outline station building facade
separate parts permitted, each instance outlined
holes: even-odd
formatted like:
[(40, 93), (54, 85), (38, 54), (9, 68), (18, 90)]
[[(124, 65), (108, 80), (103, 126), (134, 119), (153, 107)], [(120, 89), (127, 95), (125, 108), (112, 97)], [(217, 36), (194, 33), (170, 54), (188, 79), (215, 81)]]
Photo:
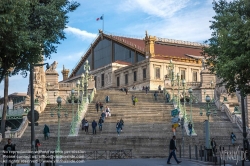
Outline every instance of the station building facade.
[[(117, 36), (106, 34), (99, 30), (99, 35), (72, 71), (69, 76), (65, 76), (65, 72), (63, 70), (64, 76), (62, 83), (76, 82), (84, 71), (84, 65), (86, 61), (88, 61), (91, 69), (90, 74), (94, 76), (95, 86), (98, 89), (129, 87), (128, 88), (134, 87), (140, 89), (144, 86), (150, 86), (150, 89), (157, 89), (159, 85), (166, 87), (170, 86), (171, 71), (173, 71), (173, 75), (179, 74), (181, 80), (185, 80), (187, 84), (193, 87), (199, 87), (201, 83), (201, 79), (200, 74), (203, 69), (202, 64), (202, 51), (203, 45), (199, 43), (177, 40), (160, 38), (146, 34), (145, 33), (145, 38), (140, 39), (127, 37)], [(173, 65), (173, 70), (171, 70), (171, 60)]]

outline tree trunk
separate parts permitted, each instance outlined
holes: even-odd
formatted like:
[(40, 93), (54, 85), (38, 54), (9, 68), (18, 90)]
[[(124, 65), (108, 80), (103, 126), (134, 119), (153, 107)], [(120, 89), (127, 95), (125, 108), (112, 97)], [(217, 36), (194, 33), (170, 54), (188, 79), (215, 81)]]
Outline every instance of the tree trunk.
[(5, 130), (6, 114), (7, 110), (8, 98), (8, 93), (9, 79), (8, 75), (6, 75), (4, 81), (4, 105), (2, 114), (1, 127), (2, 138), (5, 138)]

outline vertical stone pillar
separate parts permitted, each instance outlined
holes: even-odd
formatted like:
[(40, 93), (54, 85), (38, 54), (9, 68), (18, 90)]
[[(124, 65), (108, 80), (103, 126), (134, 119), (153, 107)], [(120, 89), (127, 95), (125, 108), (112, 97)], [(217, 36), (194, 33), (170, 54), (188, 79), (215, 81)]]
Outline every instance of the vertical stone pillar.
[(212, 75), (208, 69), (203, 69), (205, 70), (202, 70), (200, 74), (201, 76), (201, 97), (202, 95), (201, 100), (203, 102), (205, 102), (205, 97), (207, 97), (203, 94), (206, 94), (210, 96), (212, 100), (213, 97), (214, 99), (215, 90), (214, 92), (214, 87), (211, 87), (211, 81), (213, 81), (215, 83), (216, 78), (214, 74), (213, 73)]
[(45, 73), (46, 75), (46, 81), (48, 82), (45, 82), (51, 84), (49, 85), (51, 86), (47, 87), (48, 91), (47, 90), (48, 96), (49, 103), (53, 103), (56, 104), (56, 100), (59, 95), (59, 89), (58, 78), (59, 74), (58, 73), (55, 69), (56, 69), (56, 66), (57, 62), (55, 61), (48, 70), (47, 69)]
[(63, 64), (63, 70), (61, 72), (63, 76), (63, 81), (67, 79), (68, 79), (69, 69), (65, 69)]

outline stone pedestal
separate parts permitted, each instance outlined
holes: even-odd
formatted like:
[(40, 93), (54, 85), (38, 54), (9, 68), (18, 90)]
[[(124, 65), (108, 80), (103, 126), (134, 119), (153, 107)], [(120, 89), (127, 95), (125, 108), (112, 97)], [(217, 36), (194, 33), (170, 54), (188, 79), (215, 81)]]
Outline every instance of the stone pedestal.
[[(216, 98), (214, 97), (215, 95), (214, 90), (216, 79), (216, 77), (213, 73), (212, 75), (208, 69), (203, 69), (205, 70), (202, 70), (200, 74), (201, 74), (201, 92), (202, 100), (200, 101), (205, 102), (207, 101), (205, 101), (206, 95), (209, 95), (211, 99), (212, 99)], [(213, 85), (210, 83), (213, 82)]]
[[(46, 71), (46, 81), (47, 89), (46, 87), (47, 91), (48, 103), (53, 104), (57, 103), (56, 102), (56, 100), (59, 95), (59, 89), (58, 78), (59, 74), (55, 70), (53, 71)], [(49, 86), (48, 84), (49, 82)]]

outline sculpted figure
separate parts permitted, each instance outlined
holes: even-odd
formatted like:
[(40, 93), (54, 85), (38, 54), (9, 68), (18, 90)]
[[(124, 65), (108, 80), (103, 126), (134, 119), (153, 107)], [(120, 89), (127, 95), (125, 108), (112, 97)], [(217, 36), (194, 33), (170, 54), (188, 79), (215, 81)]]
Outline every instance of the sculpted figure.
[(58, 63), (56, 62), (58, 61), (54, 61), (49, 68), (50, 69), (45, 70), (48, 71), (55, 71), (56, 68)]

